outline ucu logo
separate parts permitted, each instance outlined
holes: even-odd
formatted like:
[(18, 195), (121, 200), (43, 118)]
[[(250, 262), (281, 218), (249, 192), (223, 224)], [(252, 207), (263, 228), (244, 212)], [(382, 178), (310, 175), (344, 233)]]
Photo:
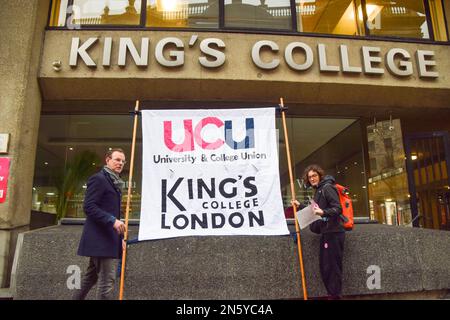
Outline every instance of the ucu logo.
[[(180, 152), (193, 151), (195, 148), (194, 141), (201, 149), (214, 150), (219, 148), (225, 144), (234, 150), (254, 148), (255, 143), (254, 134), (254, 118), (245, 118), (246, 131), (246, 135), (244, 139), (240, 141), (235, 141), (233, 137), (233, 122), (230, 120), (223, 121), (216, 117), (206, 117), (200, 121), (194, 128), (192, 119), (183, 120), (184, 128), (184, 139), (182, 143), (178, 144), (173, 142), (172, 135), (172, 121), (164, 121), (164, 143), (169, 149), (175, 152)], [(216, 126), (218, 130), (223, 127), (224, 134), (223, 139), (219, 138), (214, 141), (205, 141), (202, 134), (202, 129), (208, 125)]]

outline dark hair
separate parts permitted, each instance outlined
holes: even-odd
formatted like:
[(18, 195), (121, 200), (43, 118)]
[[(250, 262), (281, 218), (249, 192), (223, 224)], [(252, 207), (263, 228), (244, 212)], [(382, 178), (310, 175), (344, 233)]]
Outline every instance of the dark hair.
[(124, 154), (126, 153), (122, 150), (124, 149), (118, 148), (112, 148), (111, 150), (107, 151), (105, 155), (105, 159), (112, 158), (112, 154), (115, 152), (119, 152), (123, 154)]
[(307, 187), (311, 187), (311, 185), (309, 181), (308, 174), (311, 170), (312, 171), (316, 172), (319, 176), (319, 181), (322, 180), (322, 179), (325, 174), (324, 170), (318, 165), (317, 164), (313, 164), (306, 167), (306, 168), (303, 173), (303, 178), (304, 182)]

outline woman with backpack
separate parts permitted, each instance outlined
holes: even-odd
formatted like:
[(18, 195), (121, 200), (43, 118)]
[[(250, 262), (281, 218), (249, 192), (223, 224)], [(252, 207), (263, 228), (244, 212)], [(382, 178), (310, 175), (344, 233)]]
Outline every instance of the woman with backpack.
[[(314, 222), (310, 226), (310, 231), (321, 235), (320, 242), (319, 261), (321, 277), (329, 296), (328, 299), (340, 299), (342, 290), (342, 274), (343, 270), (342, 266), (345, 235), (345, 230), (343, 226), (343, 221), (341, 217), (342, 209), (339, 198), (338, 192), (335, 186), (335, 181), (333, 177), (325, 174), (323, 169), (319, 166), (314, 164), (307, 167), (304, 172), (303, 177), (306, 185), (315, 189), (314, 201), (316, 205), (313, 207), (314, 213), (323, 218)], [(293, 205), (301, 206), (297, 200), (293, 200)]]

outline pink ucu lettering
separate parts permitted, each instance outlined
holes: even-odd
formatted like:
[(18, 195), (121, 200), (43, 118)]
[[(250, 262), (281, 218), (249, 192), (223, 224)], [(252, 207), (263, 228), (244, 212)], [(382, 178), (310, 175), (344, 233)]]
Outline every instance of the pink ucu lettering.
[[(207, 117), (203, 119), (193, 128), (193, 123), (191, 119), (183, 120), (185, 134), (183, 142), (178, 144), (173, 142), (172, 135), (172, 121), (164, 121), (164, 143), (169, 149), (175, 152), (181, 152), (194, 151), (195, 147), (194, 141), (201, 149), (214, 150), (219, 148), (225, 144), (234, 150), (254, 148), (255, 143), (254, 134), (254, 118), (245, 118), (246, 130), (246, 136), (242, 140), (238, 142), (233, 139), (232, 128), (232, 121), (230, 120), (223, 121), (216, 117)], [(212, 125), (218, 128), (218, 129), (224, 127), (224, 139), (217, 139), (212, 142), (205, 141), (202, 136), (202, 129), (208, 125)]]

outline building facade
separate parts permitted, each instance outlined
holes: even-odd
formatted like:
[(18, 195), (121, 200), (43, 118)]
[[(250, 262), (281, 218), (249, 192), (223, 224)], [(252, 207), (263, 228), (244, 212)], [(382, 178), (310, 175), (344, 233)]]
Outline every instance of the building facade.
[[(450, 1), (432, 0), (389, 1), (377, 0), (108, 0), (3, 1), (0, 13), (0, 109), (4, 119), (0, 124), (0, 159), (4, 158), (0, 199), (0, 276), (2, 287), (7, 287), (17, 235), (45, 217), (53, 221), (65, 217), (83, 217), (82, 206), (85, 177), (103, 166), (103, 155), (109, 148), (122, 147), (130, 159), (132, 127), (130, 112), (138, 99), (143, 109), (238, 108), (277, 106), (282, 97), (287, 108), (287, 121), (298, 196), (303, 199), (311, 194), (301, 180), (302, 170), (311, 163), (318, 163), (341, 184), (349, 187), (354, 205), (356, 218), (362, 221), (374, 220), (384, 224), (450, 230), (449, 132), (450, 128), (450, 48), (447, 19), (450, 15)], [(138, 136), (131, 215), (138, 220), (140, 207), (141, 139)], [(281, 184), (285, 205), (289, 204), (290, 194), (284, 136), (280, 132), (279, 149)]]

